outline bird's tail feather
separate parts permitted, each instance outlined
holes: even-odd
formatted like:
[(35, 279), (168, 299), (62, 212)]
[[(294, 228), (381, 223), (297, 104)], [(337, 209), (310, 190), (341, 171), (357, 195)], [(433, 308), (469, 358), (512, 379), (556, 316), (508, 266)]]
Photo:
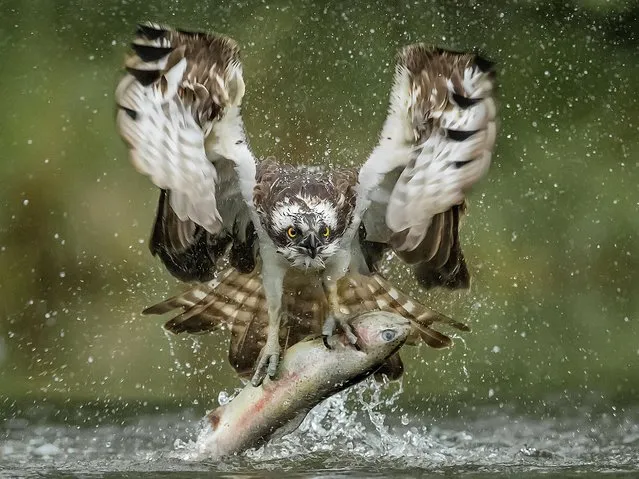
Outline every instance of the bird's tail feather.
[(431, 326), (436, 323), (445, 324), (461, 331), (470, 331), (469, 327), (463, 323), (454, 320), (414, 300), (407, 294), (392, 285), (380, 273), (369, 276), (349, 274), (344, 278), (340, 294), (341, 304), (344, 309), (348, 309), (348, 314), (354, 316), (370, 310), (382, 310), (397, 313), (410, 320), (413, 326), (413, 341), (416, 334), (429, 346), (437, 349), (452, 346), (453, 342), (451, 338), (435, 330)]
[[(231, 330), (230, 362), (240, 374), (250, 374), (267, 336), (268, 315), (262, 283), (258, 270), (244, 274), (230, 268), (220, 273), (217, 279), (196, 286), (181, 294), (145, 309), (142, 314), (163, 314), (179, 309), (183, 310), (164, 325), (166, 329), (176, 334), (185, 332), (195, 334), (216, 330), (223, 326)], [(428, 346), (439, 349), (451, 346), (453, 342), (450, 337), (432, 328), (435, 323), (445, 324), (461, 331), (469, 331), (467, 326), (427, 307), (392, 285), (381, 274), (365, 275), (349, 273), (338, 284), (339, 301), (342, 314), (353, 317), (369, 311), (380, 310), (396, 313), (410, 320), (413, 326), (410, 342), (414, 344), (421, 338)], [(304, 288), (297, 291), (286, 291), (283, 300), (287, 315), (282, 324), (280, 339), (284, 347), (291, 346), (310, 335), (321, 334), (323, 322), (327, 313), (327, 301), (321, 291)]]

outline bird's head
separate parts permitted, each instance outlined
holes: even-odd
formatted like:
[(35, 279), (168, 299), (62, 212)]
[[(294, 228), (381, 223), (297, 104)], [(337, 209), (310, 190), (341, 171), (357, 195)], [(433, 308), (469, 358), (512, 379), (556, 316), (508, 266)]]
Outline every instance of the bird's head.
[(340, 239), (345, 229), (347, 221), (344, 217), (344, 213), (339, 209), (339, 204), (333, 202), (329, 199), (310, 196), (296, 195), (283, 195), (274, 205), (263, 224), (276, 247), (278, 253), (288, 260), (292, 266), (302, 269), (324, 269), (326, 260), (338, 251), (340, 244)]

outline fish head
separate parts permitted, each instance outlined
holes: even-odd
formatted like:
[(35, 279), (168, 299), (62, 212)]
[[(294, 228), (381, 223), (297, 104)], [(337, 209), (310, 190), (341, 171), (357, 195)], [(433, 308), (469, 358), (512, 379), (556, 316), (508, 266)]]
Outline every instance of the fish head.
[(366, 354), (372, 354), (381, 359), (384, 359), (389, 356), (402, 346), (408, 337), (411, 331), (411, 325), (409, 320), (397, 314), (383, 311), (375, 311), (360, 315), (351, 322), (351, 325), (358, 338), (358, 345)]

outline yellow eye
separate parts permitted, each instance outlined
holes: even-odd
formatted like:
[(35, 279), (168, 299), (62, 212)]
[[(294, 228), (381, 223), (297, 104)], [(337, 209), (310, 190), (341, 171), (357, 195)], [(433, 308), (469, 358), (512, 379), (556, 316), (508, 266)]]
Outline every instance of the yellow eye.
[(297, 230), (293, 227), (289, 227), (287, 231), (287, 233), (288, 237), (292, 239), (296, 237), (297, 235)]
[(328, 238), (330, 234), (330, 228), (327, 226), (326, 226), (323, 233), (323, 237)]

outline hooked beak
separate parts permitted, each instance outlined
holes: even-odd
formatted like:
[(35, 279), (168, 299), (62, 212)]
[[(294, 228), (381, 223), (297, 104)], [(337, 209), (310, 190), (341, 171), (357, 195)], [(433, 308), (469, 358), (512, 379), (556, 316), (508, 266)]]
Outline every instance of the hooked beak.
[(300, 244), (306, 251), (308, 256), (313, 259), (317, 256), (317, 252), (320, 242), (318, 238), (314, 233), (310, 233)]

